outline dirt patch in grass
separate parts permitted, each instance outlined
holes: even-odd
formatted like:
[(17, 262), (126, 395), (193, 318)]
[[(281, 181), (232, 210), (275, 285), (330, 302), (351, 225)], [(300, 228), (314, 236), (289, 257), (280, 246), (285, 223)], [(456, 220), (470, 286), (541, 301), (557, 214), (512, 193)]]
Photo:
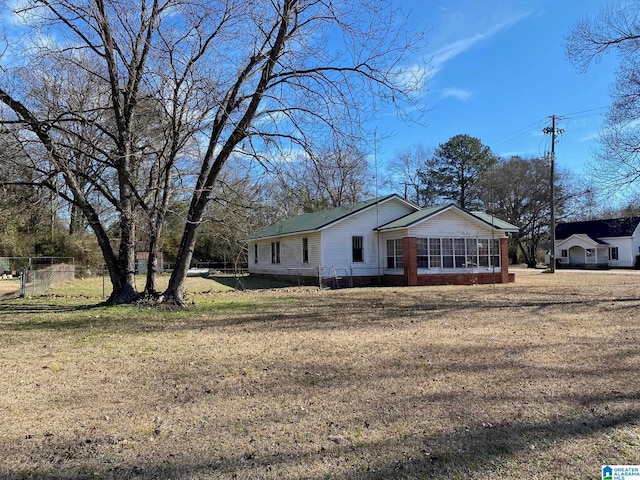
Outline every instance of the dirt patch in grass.
[(519, 275), (514, 285), (352, 289), (336, 291), (293, 288), (247, 292), (192, 289), (193, 307), (188, 311), (162, 311), (133, 307), (106, 308), (77, 298), (44, 298), (0, 302), (0, 478), (230, 478), (253, 479), (526, 478), (599, 478), (601, 464), (640, 464), (640, 394), (637, 377), (640, 366), (640, 276), (557, 272), (554, 276), (536, 272)]

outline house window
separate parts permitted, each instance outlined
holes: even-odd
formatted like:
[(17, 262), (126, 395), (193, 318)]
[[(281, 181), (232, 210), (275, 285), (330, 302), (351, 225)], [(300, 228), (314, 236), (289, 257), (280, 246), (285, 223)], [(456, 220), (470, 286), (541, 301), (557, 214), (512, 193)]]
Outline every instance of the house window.
[(586, 256), (586, 263), (595, 263), (596, 260), (595, 255), (595, 249), (587, 249), (585, 250)]
[(490, 239), (490, 244), (491, 266), (493, 267), (500, 267), (500, 243), (499, 239)]
[(488, 268), (490, 264), (489, 245), (490, 239), (477, 239), (478, 253), (478, 266)]
[(465, 267), (478, 267), (478, 243), (477, 239), (466, 239), (466, 258)]
[(618, 247), (611, 247), (610, 250), (610, 260), (619, 260), (619, 256)]
[(258, 263), (258, 253), (259, 249), (258, 248), (258, 244), (254, 244), (254, 263)]
[(454, 268), (454, 244), (453, 239), (447, 238), (441, 239), (442, 249), (441, 247), (442, 253), (442, 268)]
[(302, 241), (302, 262), (305, 263), (309, 263), (309, 259), (308, 238), (303, 238)]
[(428, 239), (429, 245), (429, 268), (439, 268), (442, 266), (441, 247), (441, 239), (437, 238)]
[(429, 268), (429, 260), (428, 239), (424, 238), (416, 238), (417, 260), (417, 268)]
[(280, 262), (280, 242), (272, 242), (271, 245), (271, 263), (274, 264), (279, 264)]
[(403, 243), (403, 239), (393, 239), (391, 240), (387, 240), (387, 268), (403, 268), (404, 264)]
[(363, 236), (352, 236), (352, 262), (364, 262), (363, 247)]
[(568, 258), (568, 250), (566, 249), (562, 249), (561, 252), (561, 258)]
[(465, 247), (465, 239), (454, 239), (454, 245), (455, 259), (454, 263), (456, 268), (463, 268), (465, 263), (466, 252)]
[(500, 267), (500, 239), (450, 238), (417, 238), (416, 242), (418, 258), (418, 268), (439, 268), (458, 269), (480, 267), (488, 268), (492, 266)]

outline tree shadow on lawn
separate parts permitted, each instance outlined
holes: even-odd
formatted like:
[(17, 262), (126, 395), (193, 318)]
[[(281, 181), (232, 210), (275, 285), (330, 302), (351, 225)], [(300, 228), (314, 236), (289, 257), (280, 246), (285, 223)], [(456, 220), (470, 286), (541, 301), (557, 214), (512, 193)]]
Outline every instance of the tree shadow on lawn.
[[(361, 298), (357, 295), (344, 295), (328, 297), (296, 295), (292, 296), (293, 303), (289, 303), (286, 297), (269, 300), (238, 297), (229, 302), (215, 302), (204, 307), (195, 306), (185, 311), (174, 309), (151, 308), (138, 306), (107, 307), (103, 302), (95, 304), (33, 303), (0, 303), (0, 330), (58, 330), (102, 327), (107, 328), (114, 327), (132, 332), (167, 331), (186, 331), (239, 326), (259, 331), (295, 330), (308, 331), (349, 329), (354, 327), (363, 328), (373, 324), (394, 325), (404, 322), (428, 322), (447, 318), (455, 313), (495, 311), (496, 318), (508, 318), (520, 314), (523, 310), (531, 310), (533, 316), (549, 309), (568, 309), (575, 313), (581, 309), (586, 313), (594, 313), (598, 308), (623, 313), (627, 310), (634, 313), (640, 306), (640, 300), (635, 298), (562, 300), (553, 297), (534, 300), (520, 300), (516, 298), (495, 298), (491, 299), (465, 298), (421, 298), (404, 297), (396, 303), (389, 297), (376, 299)], [(15, 320), (15, 316), (34, 314), (34, 318)], [(100, 311), (100, 315), (83, 316), (82, 312)], [(70, 318), (63, 315), (78, 313)], [(40, 318), (51, 313), (51, 318)]]
[[(137, 460), (125, 459), (118, 460), (112, 449), (107, 462), (101, 460), (101, 446), (110, 440), (81, 437), (51, 437), (43, 441), (31, 459), (40, 465), (33, 470), (0, 470), (4, 479), (44, 478), (60, 480), (135, 478), (141, 480), (149, 479), (198, 478), (286, 478), (363, 480), (422, 478), (440, 479), (480, 477), (491, 474), (525, 478), (541, 478), (552, 473), (543, 467), (559, 469), (555, 474), (579, 477), (596, 477), (600, 472), (600, 464), (582, 466), (576, 457), (574, 465), (554, 465), (552, 452), (564, 442), (609, 434), (616, 429), (640, 423), (640, 410), (636, 408), (606, 416), (586, 414), (560, 417), (539, 423), (505, 422), (494, 424), (474, 423), (438, 433), (414, 432), (408, 437), (355, 442), (348, 438), (335, 442), (328, 440), (321, 444), (301, 445), (299, 450), (278, 453), (260, 452), (251, 447), (227, 457), (218, 455), (211, 451), (177, 451), (173, 454), (158, 456), (151, 452), (137, 456)], [(581, 402), (603, 404), (621, 400), (620, 394), (586, 395)], [(625, 462), (623, 458), (602, 458), (603, 462)], [(323, 473), (312, 473), (314, 465), (323, 464)], [(310, 470), (302, 478), (298, 472), (308, 465)], [(632, 401), (638, 401), (638, 393), (623, 398)], [(573, 471), (579, 464), (583, 472)]]
[[(121, 312), (111, 311), (104, 303), (86, 304), (43, 303), (0, 303), (0, 331), (79, 330), (100, 327), (105, 328), (134, 326), (133, 331), (149, 331), (149, 321), (144, 319), (124, 317)], [(98, 315), (92, 315), (96, 312), (102, 312)]]

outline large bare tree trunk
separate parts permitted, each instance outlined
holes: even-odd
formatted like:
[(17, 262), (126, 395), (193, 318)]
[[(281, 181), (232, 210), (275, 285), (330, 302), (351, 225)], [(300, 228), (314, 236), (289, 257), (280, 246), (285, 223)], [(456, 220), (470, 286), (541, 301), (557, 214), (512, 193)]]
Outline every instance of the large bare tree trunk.
[[(67, 192), (56, 193), (81, 208), (101, 247), (113, 286), (112, 303), (130, 302), (138, 298), (135, 282), (136, 226), (149, 225), (149, 268), (144, 294), (155, 297), (156, 263), (168, 197), (181, 193), (190, 206), (175, 269), (161, 299), (185, 305), (182, 290), (195, 247), (197, 231), (223, 166), (233, 156), (257, 158), (264, 165), (277, 161), (288, 151), (312, 151), (327, 138), (340, 138), (354, 145), (363, 133), (363, 123), (379, 106), (392, 101), (395, 108), (414, 107), (421, 98), (423, 76), (407, 54), (422, 47), (424, 32), (403, 32), (404, 20), (393, 0), (326, 2), (299, 0), (275, 0), (271, 2), (221, 0), (118, 2), (110, 0), (52, 0), (27, 2), (30, 22), (22, 27), (26, 36), (44, 26), (66, 41), (49, 43), (31, 55), (27, 49), (16, 48), (20, 61), (14, 62), (0, 47), (0, 100), (16, 114), (14, 118), (0, 120), (14, 128), (37, 162), (55, 164), (51, 170), (33, 166), (43, 185), (64, 176)], [(120, 246), (115, 254), (108, 234), (117, 223)], [(332, 44), (333, 32), (343, 32), (346, 49)], [(39, 75), (12, 65), (27, 65)], [(25, 131), (36, 133), (39, 142), (34, 141)]]
[(184, 285), (187, 277), (187, 273), (192, 259), (196, 241), (197, 225), (188, 222), (183, 234), (176, 263), (172, 271), (167, 288), (160, 298), (160, 302), (170, 303), (185, 307), (186, 303), (184, 299)]

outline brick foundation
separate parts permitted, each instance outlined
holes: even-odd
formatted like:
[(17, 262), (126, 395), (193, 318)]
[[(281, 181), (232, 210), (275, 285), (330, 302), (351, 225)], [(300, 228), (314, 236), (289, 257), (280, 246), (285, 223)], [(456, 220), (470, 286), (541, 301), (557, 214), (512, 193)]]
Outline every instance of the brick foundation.
[[(495, 273), (449, 273), (427, 274), (417, 275), (416, 283), (414, 285), (418, 286), (441, 285), (465, 285), (511, 283), (515, 282), (515, 274), (512, 273), (505, 276), (499, 271)], [(407, 286), (404, 282), (404, 277), (399, 275), (385, 275), (384, 280), (384, 285), (395, 286)]]

